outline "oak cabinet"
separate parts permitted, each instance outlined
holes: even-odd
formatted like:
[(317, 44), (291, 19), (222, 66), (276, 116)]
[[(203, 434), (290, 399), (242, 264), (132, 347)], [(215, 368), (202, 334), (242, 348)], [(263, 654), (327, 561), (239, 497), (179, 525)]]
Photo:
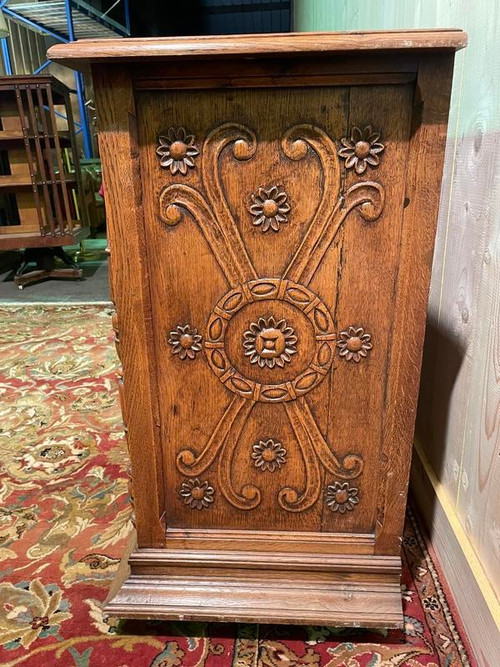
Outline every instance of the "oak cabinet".
[(123, 364), (122, 399), (131, 460), (137, 543), (128, 558), (130, 573), (109, 599), (106, 608), (116, 616), (321, 623), (334, 625), (397, 626), (402, 622), (400, 591), (400, 552), (431, 263), (439, 196), (454, 52), (466, 43), (461, 31), (424, 31), (403, 33), (277, 35), (85, 42), (51, 48), (50, 58), (76, 67), (91, 62), (97, 103), (111, 249), (111, 281), (119, 355)]

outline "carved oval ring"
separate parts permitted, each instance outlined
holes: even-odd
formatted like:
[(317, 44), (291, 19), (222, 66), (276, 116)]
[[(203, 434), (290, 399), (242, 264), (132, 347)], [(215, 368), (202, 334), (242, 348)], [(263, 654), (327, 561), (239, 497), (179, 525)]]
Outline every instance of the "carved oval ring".
[[(320, 298), (304, 286), (288, 280), (262, 278), (250, 281), (226, 293), (219, 301), (210, 316), (206, 331), (204, 346), (210, 367), (222, 383), (231, 391), (249, 400), (273, 403), (293, 400), (309, 392), (321, 382), (327, 374), (333, 362), (336, 336), (333, 321), (327, 308)], [(288, 302), (303, 312), (312, 324), (315, 343), (314, 356), (309, 366), (291, 381), (275, 384), (263, 384), (243, 376), (231, 363), (225, 350), (225, 335), (229, 321), (240, 309), (249, 304), (261, 300), (279, 300)]]

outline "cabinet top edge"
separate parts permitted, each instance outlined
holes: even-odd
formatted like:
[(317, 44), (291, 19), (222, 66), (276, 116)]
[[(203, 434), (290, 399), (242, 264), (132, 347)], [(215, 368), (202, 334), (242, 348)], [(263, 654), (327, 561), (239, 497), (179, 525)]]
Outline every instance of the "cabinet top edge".
[(72, 67), (78, 67), (82, 64), (96, 62), (106, 63), (131, 61), (166, 60), (182, 58), (191, 59), (230, 57), (254, 58), (263, 56), (331, 54), (357, 51), (368, 52), (380, 52), (434, 50), (455, 51), (467, 46), (467, 33), (458, 29), (437, 29), (431, 30), (379, 31), (249, 34), (221, 36), (211, 35), (188, 37), (123, 38), (111, 39), (85, 39), (70, 43), (53, 45), (48, 51), (47, 56), (50, 60)]

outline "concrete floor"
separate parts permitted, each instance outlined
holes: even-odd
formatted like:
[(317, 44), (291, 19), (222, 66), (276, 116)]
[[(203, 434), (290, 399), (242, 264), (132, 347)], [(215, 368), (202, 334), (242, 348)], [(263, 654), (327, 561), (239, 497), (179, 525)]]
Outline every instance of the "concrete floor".
[[(106, 240), (102, 238), (84, 240), (83, 251), (78, 260), (78, 264), (83, 270), (84, 280), (59, 280), (52, 279), (28, 285), (21, 290), (17, 288), (13, 281), (14, 273), (19, 261), (20, 253), (14, 252), (0, 253), (0, 303), (29, 303), (52, 302), (68, 303), (75, 302), (109, 302), (108, 273), (108, 256), (104, 251), (106, 247)], [(70, 254), (74, 255), (78, 247), (64, 248)]]

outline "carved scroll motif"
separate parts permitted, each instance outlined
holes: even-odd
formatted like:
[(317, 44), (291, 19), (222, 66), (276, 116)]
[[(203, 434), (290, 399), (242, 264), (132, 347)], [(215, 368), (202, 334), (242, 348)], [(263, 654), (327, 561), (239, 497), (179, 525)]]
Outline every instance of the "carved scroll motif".
[(307, 156), (309, 147), (318, 156), (323, 178), (319, 204), (315, 212), (308, 230), (304, 238), (285, 271), (283, 277), (307, 285), (310, 280), (304, 280), (303, 276), (309, 257), (326, 229), (335, 210), (340, 205), (333, 194), (338, 192), (340, 177), (340, 169), (336, 155), (336, 148), (334, 143), (323, 130), (311, 125), (302, 124), (291, 127), (285, 133), (281, 142), (281, 147), (285, 156), (294, 161), (301, 161)]
[(320, 470), (317, 456), (306, 428), (300, 410), (295, 409), (297, 402), (285, 403), (286, 412), (300, 448), (305, 468), (306, 482), (305, 488), (300, 492), (295, 488), (290, 486), (282, 488), (278, 495), (278, 503), (285, 510), (292, 512), (300, 512), (305, 510), (315, 504), (319, 496), (321, 488), (321, 483)]
[(227, 280), (230, 285), (237, 285), (241, 277), (241, 271), (234, 255), (225, 240), (222, 228), (205, 198), (200, 192), (189, 186), (178, 184), (172, 184), (161, 192), (159, 204), (161, 220), (171, 227), (181, 223), (185, 211), (189, 212), (199, 227)]
[(226, 440), (220, 453), (217, 470), (217, 476), (219, 485), (221, 492), (229, 503), (234, 507), (241, 510), (249, 510), (253, 509), (259, 505), (261, 501), (261, 492), (257, 487), (250, 484), (245, 485), (239, 492), (234, 489), (232, 477), (233, 459), (236, 446), (239, 440), (247, 419), (254, 405), (254, 402), (246, 401), (246, 406), (248, 410), (247, 414), (240, 413), (235, 421), (233, 431)]
[[(335, 144), (322, 129), (311, 125), (296, 125), (285, 132), (281, 142), (281, 149), (287, 158), (297, 162), (314, 152), (319, 161), (322, 179), (319, 203), (308, 229), (281, 278), (258, 276), (247, 252), (225, 195), (221, 177), (221, 156), (230, 145), (234, 160), (250, 160), (255, 154), (258, 145), (255, 133), (246, 126), (228, 122), (210, 131), (203, 144), (201, 170), (204, 194), (186, 185), (174, 184), (165, 188), (160, 195), (160, 217), (166, 225), (176, 226), (187, 212), (194, 218), (224, 274), (231, 288), (216, 304), (209, 318), (204, 341), (205, 352), (211, 369), (223, 384), (233, 392), (233, 397), (204, 448), (198, 453), (190, 447), (179, 452), (176, 463), (180, 474), (196, 479), (217, 461), (217, 479), (221, 494), (236, 508), (249, 511), (261, 503), (261, 491), (250, 483), (239, 490), (234, 488), (232, 474), (235, 448), (256, 401), (282, 403), (298, 442), (304, 464), (305, 484), (303, 489), (287, 486), (278, 491), (278, 504), (284, 511), (301, 512), (315, 505), (320, 495), (320, 465), (337, 478), (348, 480), (358, 477), (363, 471), (363, 457), (353, 453), (340, 458), (334, 453), (322, 434), (311, 411), (305, 395), (326, 377), (332, 364), (337, 340), (331, 315), (321, 299), (307, 288), (327, 251), (349, 213), (356, 209), (363, 220), (373, 223), (380, 215), (384, 206), (384, 188), (376, 182), (362, 181), (339, 194), (340, 170)], [(246, 377), (232, 365), (226, 351), (225, 333), (232, 316), (249, 304), (261, 300), (267, 301), (266, 308), (283, 301), (298, 309), (311, 322), (316, 347), (312, 363), (293, 380), (268, 386)], [(352, 508), (340, 502), (346, 488), (351, 506), (357, 503), (357, 488), (336, 483), (329, 488), (329, 506), (334, 511)], [(295, 346), (300, 334), (298, 330), (290, 332), (289, 347)], [(256, 342), (244, 337), (249, 353), (253, 354)], [(261, 341), (263, 350), (267, 341)], [(276, 365), (266, 363), (265, 368)]]
[(197, 476), (201, 474), (209, 468), (219, 453), (221, 448), (233, 429), (237, 418), (240, 412), (247, 418), (252, 409), (253, 404), (238, 396), (234, 396), (230, 404), (226, 409), (208, 442), (200, 454), (196, 455), (191, 449), (185, 449), (180, 452), (177, 457), (177, 467), (180, 472), (187, 476)]
[(216, 428), (204, 449), (198, 456), (190, 449), (183, 450), (178, 454), (176, 463), (179, 472), (189, 477), (197, 477), (210, 467), (217, 457), (217, 473), (220, 491), (233, 506), (239, 509), (252, 509), (259, 504), (261, 498), (259, 489), (252, 486), (246, 486), (238, 493), (233, 487), (231, 476), (232, 462), (235, 448), (247, 419), (252, 410), (254, 403), (235, 395), (232, 401), (217, 424)]
[(202, 173), (204, 187), (214, 215), (218, 222), (223, 236), (223, 242), (233, 257), (238, 268), (238, 282), (243, 283), (258, 277), (255, 269), (248, 255), (232, 213), (227, 202), (225, 193), (222, 186), (220, 170), (220, 157), (224, 149), (231, 144), (234, 158), (240, 161), (252, 159), (257, 149), (257, 141), (255, 133), (246, 126), (234, 123), (227, 123), (213, 129), (206, 138), (203, 146), (204, 166)]
[(374, 221), (380, 216), (384, 205), (384, 188), (377, 183), (368, 181), (355, 184), (342, 196), (336, 199), (331, 194), (338, 191), (340, 179), (340, 169), (336, 156), (336, 147), (334, 143), (322, 129), (307, 125), (297, 125), (288, 130), (282, 140), (282, 150), (288, 158), (297, 161), (304, 159), (307, 154), (308, 146), (316, 153), (320, 161), (323, 175), (323, 183), (319, 204), (306, 235), (285, 271), (283, 276), (306, 285), (310, 283), (325, 254), (332, 243), (349, 212), (359, 207), (359, 214), (367, 221)]
[(363, 469), (363, 461), (361, 457), (355, 454), (346, 455), (343, 459), (339, 459), (332, 451), (322, 434), (305, 398), (301, 397), (295, 402), (290, 404), (289, 409), (295, 412), (297, 417), (302, 423), (311, 440), (312, 445), (321, 463), (330, 474), (345, 479), (352, 479), (358, 477), (361, 473)]

